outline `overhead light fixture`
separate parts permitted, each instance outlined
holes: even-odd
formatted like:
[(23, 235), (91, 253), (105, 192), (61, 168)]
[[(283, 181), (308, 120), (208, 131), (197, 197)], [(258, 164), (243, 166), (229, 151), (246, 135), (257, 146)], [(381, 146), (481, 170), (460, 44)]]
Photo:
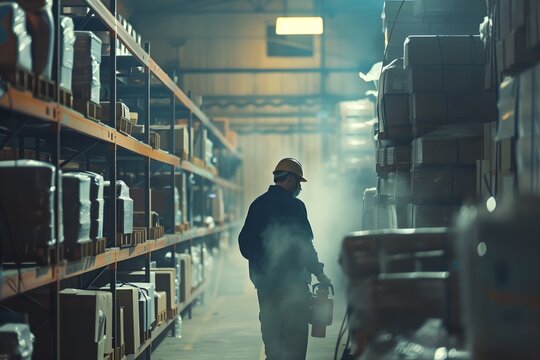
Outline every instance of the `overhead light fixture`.
[(319, 35), (323, 34), (323, 21), (322, 17), (278, 17), (276, 20), (276, 35)]

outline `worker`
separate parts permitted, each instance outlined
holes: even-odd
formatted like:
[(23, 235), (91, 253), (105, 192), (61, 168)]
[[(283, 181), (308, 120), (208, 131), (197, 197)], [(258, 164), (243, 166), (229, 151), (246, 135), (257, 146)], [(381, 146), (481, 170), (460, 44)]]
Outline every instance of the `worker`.
[(275, 185), (270, 186), (267, 192), (260, 196), (251, 204), (242, 230), (239, 236), (239, 245), (241, 253), (249, 262), (250, 278), (257, 290), (260, 312), (261, 331), (267, 360), (305, 360), (308, 340), (308, 324), (310, 313), (309, 307), (311, 274), (315, 275), (320, 283), (329, 285), (330, 281), (323, 271), (324, 265), (318, 260), (318, 256), (312, 242), (313, 234), (307, 215), (305, 204), (297, 198), (302, 189), (301, 183), (307, 181), (303, 176), (303, 170), (300, 162), (292, 158), (285, 158), (278, 163), (273, 173)]

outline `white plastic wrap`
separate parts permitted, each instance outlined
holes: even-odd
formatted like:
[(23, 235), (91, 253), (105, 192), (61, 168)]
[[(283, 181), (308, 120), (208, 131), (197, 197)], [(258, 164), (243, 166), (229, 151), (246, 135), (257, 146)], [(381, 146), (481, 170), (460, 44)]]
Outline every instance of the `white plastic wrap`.
[(32, 71), (32, 55), (31, 50), (32, 44), (32, 40), (27, 31), (25, 14), (21, 7), (15, 3), (0, 3), (0, 29), (4, 34), (0, 39), (0, 66), (5, 67), (17, 66), (27, 71)]
[(36, 246), (51, 246), (56, 243), (55, 234), (55, 214), (54, 210), (55, 188), (55, 170), (53, 166), (47, 163), (31, 160), (17, 160), (13, 161), (0, 161), (0, 202), (3, 209), (10, 209), (5, 211), (0, 220), (0, 231), (4, 253), (4, 260), (15, 260), (14, 255), (18, 247), (21, 256), (30, 249)]
[(90, 177), (82, 173), (67, 173), (62, 175), (64, 220), (64, 234), (66, 243), (70, 244), (77, 243), (82, 243), (90, 240), (91, 211), (90, 190)]
[(73, 21), (70, 17), (62, 16), (60, 23), (61, 29), (60, 33), (61, 37), (61, 61), (59, 85), (64, 89), (71, 91), (72, 85), (72, 74), (74, 63), (74, 50), (75, 38)]
[(16, 323), (10, 323), (0, 326), (0, 354), (7, 355), (9, 359), (30, 360), (32, 359), (34, 340), (35, 342), (35, 337), (31, 332), (28, 324)]
[(95, 239), (103, 238), (104, 197), (104, 180), (102, 176), (98, 174), (91, 172), (84, 172), (84, 174), (90, 177), (90, 190), (91, 212), (91, 223), (90, 238), (94, 240)]
[(101, 52), (101, 41), (96, 35), (89, 31), (75, 31), (75, 46), (73, 76), (73, 90), (75, 98), (89, 100), (95, 103), (99, 104), (100, 96), (100, 74)]

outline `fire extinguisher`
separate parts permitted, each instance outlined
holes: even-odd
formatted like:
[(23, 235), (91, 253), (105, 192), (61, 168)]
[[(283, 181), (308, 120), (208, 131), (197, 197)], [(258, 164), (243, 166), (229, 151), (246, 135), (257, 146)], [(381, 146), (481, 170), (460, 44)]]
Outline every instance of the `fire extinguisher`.
[[(333, 316), (333, 303), (334, 289), (332, 285), (314, 284), (312, 287), (312, 295), (310, 303), (311, 313), (310, 324), (312, 324), (312, 331), (311, 333), (312, 337), (324, 338), (326, 335), (326, 327), (332, 324)], [(331, 290), (332, 298), (330, 295), (330, 290)]]

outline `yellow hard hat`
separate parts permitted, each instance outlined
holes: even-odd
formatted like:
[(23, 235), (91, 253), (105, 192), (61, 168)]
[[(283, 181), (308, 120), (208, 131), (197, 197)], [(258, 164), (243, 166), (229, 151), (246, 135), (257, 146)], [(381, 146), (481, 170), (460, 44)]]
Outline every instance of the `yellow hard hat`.
[(274, 175), (281, 172), (286, 172), (291, 173), (299, 177), (301, 182), (308, 182), (303, 176), (303, 171), (301, 163), (297, 160), (293, 158), (284, 158), (278, 162), (277, 166), (273, 172)]

